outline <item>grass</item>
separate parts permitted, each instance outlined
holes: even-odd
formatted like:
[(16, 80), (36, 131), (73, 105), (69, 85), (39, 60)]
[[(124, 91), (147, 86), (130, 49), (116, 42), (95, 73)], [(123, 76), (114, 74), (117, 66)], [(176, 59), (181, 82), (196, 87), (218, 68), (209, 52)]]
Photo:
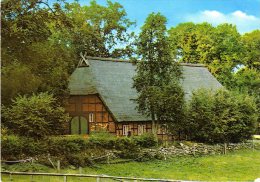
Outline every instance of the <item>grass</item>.
[[(251, 151), (253, 150), (242, 150), (224, 155), (207, 156), (197, 157), (177, 157), (169, 159), (165, 161), (159, 161), (159, 160), (144, 162), (133, 162), (122, 164), (113, 164), (109, 165), (107, 164), (99, 165), (100, 168), (96, 169), (87, 167), (82, 169), (83, 173), (90, 174), (102, 174), (118, 176), (144, 177), (149, 178), (161, 178), (181, 180), (225, 181), (252, 181), (257, 178), (260, 178), (260, 150)], [(63, 169), (60, 173), (77, 173), (78, 170), (67, 169)], [(24, 176), (18, 178), (14, 177), (14, 181), (30, 181)], [(53, 178), (50, 181), (63, 181), (63, 177), (59, 178)], [(56, 172), (52, 169), (45, 169), (43, 168), (39, 171)], [(9, 181), (9, 176), (3, 175), (3, 181)], [(81, 181), (75, 178), (71, 178), (67, 181)], [(49, 181), (46, 176), (44, 181)], [(84, 181), (93, 181), (89, 179)], [(40, 178), (39, 176), (39, 181), (43, 181)], [(36, 177), (33, 181), (37, 181)]]

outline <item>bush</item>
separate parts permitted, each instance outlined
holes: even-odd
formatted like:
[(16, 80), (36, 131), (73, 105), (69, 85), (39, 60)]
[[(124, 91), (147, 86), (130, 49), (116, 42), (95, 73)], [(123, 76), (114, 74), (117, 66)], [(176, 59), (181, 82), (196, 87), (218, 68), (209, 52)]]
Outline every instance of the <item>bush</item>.
[(62, 136), (54, 137), (50, 137), (48, 140), (48, 144), (47, 149), (48, 147), (48, 152), (52, 155), (65, 155), (73, 153), (77, 153), (82, 151), (86, 149), (88, 147), (89, 143), (88, 141), (81, 136), (80, 135), (77, 135), (73, 136), (68, 136), (66, 137)]
[(226, 91), (227, 90), (219, 90), (215, 93), (211, 93), (211, 92), (207, 90), (201, 89), (194, 93), (191, 101), (189, 105), (189, 110), (188, 121), (189, 131), (191, 139), (202, 142), (218, 143), (219, 142), (239, 142), (250, 138), (254, 132), (256, 128), (257, 114), (257, 108), (255, 103), (253, 99), (247, 95), (243, 95)]
[(133, 139), (136, 144), (137, 145), (141, 147), (153, 147), (157, 145), (158, 144), (156, 139), (154, 135), (151, 133), (145, 133), (145, 134), (138, 136), (133, 136)]
[(86, 153), (79, 153), (75, 154), (70, 154), (66, 156), (67, 160), (69, 163), (70, 164), (77, 167), (81, 166), (82, 167), (86, 166), (93, 165), (93, 163), (90, 159), (90, 156), (85, 154)]
[(12, 135), (5, 135), (2, 141), (2, 155), (3, 159), (12, 160), (25, 159), (29, 157), (39, 158), (39, 162), (46, 165), (51, 165), (47, 158), (49, 154), (52, 160), (62, 160), (62, 165), (66, 165), (70, 164), (80, 166), (87, 165), (91, 165), (91, 161), (88, 160), (91, 158), (97, 158), (94, 162), (99, 162), (107, 159), (104, 158), (99, 158), (98, 157), (107, 155), (107, 150), (112, 150), (117, 151), (118, 157), (125, 158), (129, 158), (134, 159), (140, 156), (141, 147), (151, 147), (157, 144), (155, 139), (153, 135), (149, 134), (145, 134), (140, 136), (126, 137), (117, 137), (108, 133), (104, 132), (98, 132), (91, 135), (89, 139), (83, 138), (84, 137), (79, 135), (67, 136), (53, 136), (43, 140), (35, 140), (32, 138), (23, 137)]
[(22, 155), (23, 151), (22, 152), (23, 147), (23, 143), (22, 143), (20, 138), (18, 136), (12, 135), (10, 136), (6, 136), (3, 140), (2, 138), (1, 145), (1, 153), (4, 158), (8, 160), (9, 159), (13, 159), (13, 156), (18, 156)]
[(52, 95), (45, 93), (41, 93), (37, 95), (32, 95), (31, 97), (21, 96), (17, 97), (9, 108), (3, 108), (2, 113), (3, 121), (3, 125), (7, 127), (16, 134), (21, 136), (32, 137), (37, 139), (45, 137), (51, 135), (55, 135), (62, 134), (66, 129), (66, 121), (68, 120), (68, 116), (65, 112), (64, 108), (57, 105), (56, 100)]
[(32, 157), (45, 152), (44, 142), (34, 141), (33, 139), (17, 136), (13, 135), (9, 135), (2, 139), (1, 147), (2, 157), (7, 160), (14, 160), (21, 159), (25, 159), (25, 157)]
[(113, 149), (115, 145), (116, 137), (116, 136), (106, 131), (95, 131), (97, 132), (92, 132), (89, 138), (89, 145), (91, 145), (93, 147), (101, 147), (107, 149)]

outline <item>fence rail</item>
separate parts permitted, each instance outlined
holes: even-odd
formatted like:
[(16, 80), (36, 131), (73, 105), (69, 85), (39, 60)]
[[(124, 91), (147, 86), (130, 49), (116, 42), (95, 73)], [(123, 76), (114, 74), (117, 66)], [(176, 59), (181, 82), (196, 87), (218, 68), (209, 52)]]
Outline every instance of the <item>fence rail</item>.
[(185, 182), (181, 180), (162, 179), (146, 178), (124, 177), (114, 176), (103, 175), (99, 175), (83, 174), (71, 174), (53, 173), (46, 173), (28, 172), (16, 172), (6, 171), (2, 171), (1, 174), (5, 174), (10, 175), (10, 179), (12, 175), (24, 175), (31, 176), (31, 180), (33, 176), (63, 176), (64, 178), (64, 182), (67, 182), (67, 177), (80, 177), (91, 178), (95, 178), (97, 182), (100, 182), (101, 179), (105, 179), (118, 180), (122, 181), (129, 180), (136, 182), (141, 181), (145, 181), (170, 182)]

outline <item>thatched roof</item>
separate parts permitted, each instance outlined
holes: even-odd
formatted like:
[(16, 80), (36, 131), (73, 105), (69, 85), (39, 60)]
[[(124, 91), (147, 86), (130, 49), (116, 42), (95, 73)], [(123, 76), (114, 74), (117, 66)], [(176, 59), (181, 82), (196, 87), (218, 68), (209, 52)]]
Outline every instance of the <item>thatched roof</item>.
[[(70, 95), (78, 95), (99, 94), (101, 98), (112, 113), (115, 118), (118, 122), (123, 121), (146, 121), (151, 119), (139, 113), (136, 109), (136, 103), (132, 100), (137, 97), (137, 91), (132, 87), (133, 83), (132, 79), (135, 73), (136, 66), (129, 61), (125, 61), (107, 58), (100, 58), (88, 57), (89, 66), (81, 67), (76, 68), (76, 69), (71, 76), (69, 84)], [(192, 92), (197, 89), (202, 87), (215, 90), (223, 86), (211, 75), (211, 74), (204, 65), (190, 64), (182, 64), (183, 70), (183, 76), (184, 78), (182, 83), (187, 99), (191, 96)]]

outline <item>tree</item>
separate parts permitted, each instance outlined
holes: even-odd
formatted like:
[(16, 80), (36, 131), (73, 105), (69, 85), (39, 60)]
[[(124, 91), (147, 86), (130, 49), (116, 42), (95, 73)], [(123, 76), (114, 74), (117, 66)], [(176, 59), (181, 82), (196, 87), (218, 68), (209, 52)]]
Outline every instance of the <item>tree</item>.
[(213, 94), (210, 90), (201, 89), (193, 93), (192, 99), (189, 105), (188, 116), (188, 123), (191, 139), (196, 140), (202, 142), (217, 143), (222, 142), (239, 142), (250, 138), (254, 132), (256, 128), (257, 114), (257, 107), (254, 99), (248, 95), (231, 92), (224, 90), (219, 90)]
[(166, 124), (168, 132), (175, 135), (176, 136), (178, 135), (180, 140), (180, 138), (182, 133), (186, 132), (185, 131), (186, 126), (185, 125), (186, 115), (185, 110), (186, 112), (185, 104), (184, 91), (181, 85), (178, 81), (174, 80), (173, 81), (169, 83), (169, 84), (162, 87), (155, 93), (154, 97), (156, 105), (155, 110), (155, 115), (157, 116), (157, 120), (162, 123)]
[(233, 71), (235, 68), (243, 63), (244, 51), (242, 44), (241, 37), (237, 30), (235, 26), (230, 24), (223, 24), (213, 27), (207, 23), (198, 24), (190, 23), (184, 23), (174, 27), (169, 30), (171, 46), (171, 51), (178, 61), (182, 62), (191, 63), (200, 63), (204, 64), (208, 67), (210, 71), (222, 84), (228, 88), (232, 88), (234, 85), (233, 75)]
[(243, 63), (243, 57), (244, 53), (242, 44), (241, 39), (241, 37), (236, 28), (236, 26), (229, 24), (221, 24), (216, 27), (214, 31), (214, 35), (213, 39), (215, 43), (215, 47), (213, 51), (212, 50), (213, 58), (213, 59), (209, 66), (208, 66), (212, 74), (225, 86), (230, 89), (234, 86), (233, 75), (233, 70), (239, 65)]
[(89, 6), (82, 6), (77, 2), (70, 3), (66, 3), (64, 8), (66, 15), (70, 18), (73, 23), (73, 28), (69, 30), (67, 42), (73, 46), (76, 50), (77, 56), (81, 52), (86, 52), (90, 56), (113, 57), (130, 57), (132, 53), (131, 46), (131, 41), (133, 37), (133, 33), (128, 30), (135, 22), (132, 22), (126, 17), (127, 15), (122, 5), (116, 2), (114, 3), (108, 0), (107, 2), (107, 6), (103, 6), (96, 3), (96, 1), (91, 1)]
[(2, 47), (1, 51), (2, 55), (2, 64), (3, 68), (2, 77), (4, 87), (1, 88), (3, 95), (3, 104), (7, 105), (11, 104), (11, 99), (12, 99), (19, 95), (28, 94), (35, 92), (49, 91), (58, 97), (64, 97), (67, 92), (67, 84), (68, 78), (74, 67), (75, 58), (73, 48), (69, 48), (65, 45), (60, 43), (52, 34), (62, 26), (68, 25), (67, 19), (62, 12), (59, 5), (55, 2), (52, 7), (45, 1), (31, 0), (15, 1), (11, 0), (1, 2), (2, 7), (1, 12), (2, 14), (1, 18), (3, 27), (2, 32)]
[(168, 91), (170, 87), (167, 87), (172, 83), (175, 83), (171, 85), (173, 86), (177, 84), (181, 75), (181, 71), (178, 65), (172, 59), (170, 54), (169, 47), (168, 39), (166, 35), (166, 18), (159, 13), (151, 13), (147, 18), (142, 28), (137, 44), (137, 51), (142, 60), (137, 62), (137, 73), (134, 78), (134, 83), (133, 87), (137, 89), (138, 95), (136, 101), (138, 105), (138, 110), (142, 113), (151, 116), (153, 128), (153, 134), (156, 135), (157, 133), (157, 123), (159, 118), (162, 118), (161, 113), (162, 115), (163, 109), (158, 107), (160, 106), (162, 107), (167, 105), (160, 103), (159, 106), (160, 98), (166, 96), (162, 92), (163, 90)]
[(251, 69), (256, 69), (259, 73), (260, 69), (260, 34), (260, 30), (256, 30), (249, 33), (247, 33), (242, 36), (242, 39), (243, 47), (245, 50), (245, 56), (244, 65)]
[(181, 62), (192, 63), (198, 63), (207, 64), (211, 62), (212, 61), (212, 57), (210, 53), (211, 53), (214, 43), (212, 39), (212, 36), (214, 28), (209, 24), (208, 23), (196, 24), (189, 22), (187, 23), (182, 23), (176, 26), (177, 27), (172, 27), (169, 31), (169, 36), (171, 47), (171, 51), (175, 58), (176, 59)]
[(194, 140), (195, 140), (203, 142), (212, 142), (211, 133), (214, 127), (212, 122), (211, 121), (213, 117), (212, 108), (214, 104), (214, 94), (207, 90), (203, 89), (196, 90), (198, 91), (193, 92), (192, 97), (189, 103), (188, 104), (186, 126), (187, 126), (187, 133), (193, 141)]
[(34, 92), (36, 92), (41, 83), (40, 78), (32, 73), (32, 72), (29, 67), (18, 62), (14, 62), (8, 66), (3, 67), (2, 70), (2, 83), (1, 81), (2, 87), (2, 104), (6, 105), (10, 102), (11, 98), (15, 98), (18, 94), (31, 94)]
[[(118, 3), (108, 2), (107, 6), (102, 6), (93, 1), (87, 6), (80, 6), (78, 2), (68, 3), (59, 1), (49, 4), (48, 1), (36, 0), (23, 0), (21, 1), (9, 0), (1, 2), (2, 40), (2, 48), (1, 46), (3, 72), (2, 77), (4, 85), (1, 89), (3, 94), (3, 104), (7, 105), (11, 104), (11, 100), (20, 94), (31, 94), (34, 92), (48, 92), (57, 97), (59, 102), (63, 102), (68, 95), (67, 85), (69, 76), (77, 65), (79, 58), (80, 52), (86, 52), (89, 56), (120, 57), (129, 56), (132, 52), (130, 40), (133, 36), (128, 29), (133, 23), (126, 17), (126, 13), (122, 6)], [(24, 88), (21, 87), (22, 83)]]
[(29, 97), (24, 96), (20, 96), (15, 99), (10, 107), (4, 107), (2, 113), (3, 120), (3, 125), (16, 134), (23, 136), (37, 138), (35, 139), (43, 138), (50, 135), (56, 135), (63, 134), (66, 130), (66, 124), (68, 120), (68, 116), (65, 112), (64, 108), (60, 107), (57, 103), (55, 98), (51, 95), (46, 93), (40, 93), (40, 94)]

